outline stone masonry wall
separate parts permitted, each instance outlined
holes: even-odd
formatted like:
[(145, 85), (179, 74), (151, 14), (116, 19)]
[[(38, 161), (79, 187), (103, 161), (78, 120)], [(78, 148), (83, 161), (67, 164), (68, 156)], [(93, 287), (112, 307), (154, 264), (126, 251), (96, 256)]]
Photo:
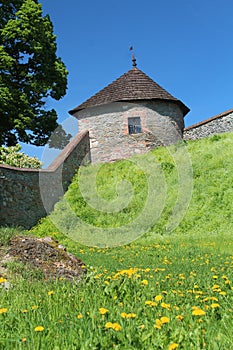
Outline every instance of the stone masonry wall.
[(233, 131), (233, 110), (230, 110), (223, 113), (199, 123), (191, 126), (184, 129), (183, 138), (186, 140), (195, 140), (207, 137), (213, 135), (226, 132), (230, 132)]
[(90, 159), (90, 152), (89, 135), (87, 131), (83, 131), (75, 136), (75, 137), (63, 150), (50, 166), (44, 170), (15, 168), (5, 165), (0, 165), (0, 225), (21, 226), (25, 228), (29, 228), (36, 224), (39, 219), (49, 213), (53, 208), (55, 204), (67, 189), (73, 177), (79, 166)]
[[(175, 103), (163, 101), (150, 101), (138, 102), (137, 103), (123, 102), (118, 102), (107, 105), (86, 109), (79, 112), (74, 115), (78, 118), (79, 124), (79, 130), (88, 129), (90, 136), (91, 158), (93, 163), (115, 161), (113, 160), (128, 158), (133, 155), (144, 153), (153, 148), (158, 146), (167, 145), (174, 143), (181, 139), (184, 125), (183, 122), (183, 114), (179, 106)], [(128, 117), (140, 117), (141, 123), (142, 133), (134, 134), (129, 134), (128, 129)]]

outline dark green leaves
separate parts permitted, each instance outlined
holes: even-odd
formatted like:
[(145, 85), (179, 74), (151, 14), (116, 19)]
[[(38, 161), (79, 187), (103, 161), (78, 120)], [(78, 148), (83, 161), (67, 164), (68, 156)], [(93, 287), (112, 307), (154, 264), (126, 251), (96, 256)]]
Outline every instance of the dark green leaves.
[(1, 26), (0, 35), (0, 135), (0, 144), (14, 145), (19, 141), (25, 142), (37, 145), (42, 145), (46, 143), (51, 133), (57, 126), (57, 116), (54, 110), (49, 111), (45, 109), (45, 104), (46, 98), (50, 97), (58, 100), (65, 95), (67, 86), (67, 75), (68, 73), (64, 64), (60, 58), (56, 56), (56, 37), (53, 32), (53, 26), (48, 15), (43, 16), (41, 4), (34, 0), (14, 0), (12, 1), (4, 0), (0, 8), (0, 22)]

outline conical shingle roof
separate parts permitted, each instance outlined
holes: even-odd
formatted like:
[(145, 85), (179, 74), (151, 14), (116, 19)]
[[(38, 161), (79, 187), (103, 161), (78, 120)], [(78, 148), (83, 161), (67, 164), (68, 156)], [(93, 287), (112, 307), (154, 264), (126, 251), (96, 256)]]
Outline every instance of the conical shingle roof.
[(155, 82), (143, 72), (137, 68), (133, 68), (124, 74), (107, 86), (88, 99), (80, 105), (73, 109), (68, 112), (72, 115), (81, 110), (90, 107), (98, 106), (114, 102), (126, 101), (149, 100), (165, 100), (174, 102), (178, 104), (181, 108), (183, 112), (184, 116), (189, 112), (189, 108), (185, 106), (182, 102), (174, 97), (165, 90)]

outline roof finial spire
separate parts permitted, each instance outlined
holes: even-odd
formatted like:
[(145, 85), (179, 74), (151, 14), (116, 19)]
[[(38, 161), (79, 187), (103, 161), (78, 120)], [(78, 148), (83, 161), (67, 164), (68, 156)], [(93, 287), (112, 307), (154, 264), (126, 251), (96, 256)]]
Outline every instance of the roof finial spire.
[(132, 65), (135, 69), (137, 65), (136, 60), (134, 53), (134, 49), (132, 45), (130, 48), (130, 51), (132, 51)]

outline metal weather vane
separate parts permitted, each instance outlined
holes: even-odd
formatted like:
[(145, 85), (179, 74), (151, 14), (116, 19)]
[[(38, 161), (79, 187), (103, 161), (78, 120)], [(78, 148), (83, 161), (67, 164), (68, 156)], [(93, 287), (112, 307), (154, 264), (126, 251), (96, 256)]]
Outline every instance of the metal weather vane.
[(134, 54), (134, 50), (133, 46), (130, 46), (129, 50), (132, 51), (132, 66), (135, 68), (137, 66), (136, 59)]

